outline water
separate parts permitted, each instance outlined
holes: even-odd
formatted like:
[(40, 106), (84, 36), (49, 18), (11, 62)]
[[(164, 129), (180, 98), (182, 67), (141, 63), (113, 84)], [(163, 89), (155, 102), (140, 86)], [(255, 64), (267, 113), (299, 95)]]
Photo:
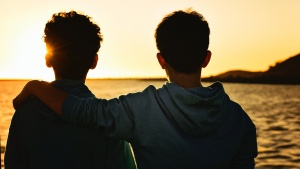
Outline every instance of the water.
[[(257, 127), (258, 145), (259, 154), (256, 160), (256, 169), (293, 169), (300, 168), (300, 85), (273, 85), (251, 84), (224, 83), (225, 90), (229, 95), (231, 99), (239, 103), (252, 119)], [(134, 92), (142, 90), (150, 84), (159, 87), (165, 82), (160, 81), (122, 80), (88, 80), (87, 84), (97, 97), (105, 98), (109, 99), (130, 92)], [(5, 146), (11, 118), (14, 112), (11, 102), (14, 97), (19, 93), (24, 85), (28, 81), (0, 81), (1, 90), (0, 99), (0, 124), (1, 146)], [(1, 167), (3, 164), (3, 154), (1, 150)], [(210, 84), (208, 83), (204, 83), (204, 87)]]

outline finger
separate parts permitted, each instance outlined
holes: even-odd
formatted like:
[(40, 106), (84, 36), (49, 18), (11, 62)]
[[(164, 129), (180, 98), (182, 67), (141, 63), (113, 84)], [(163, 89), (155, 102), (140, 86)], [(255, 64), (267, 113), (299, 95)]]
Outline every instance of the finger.
[(17, 108), (19, 104), (17, 98), (13, 99), (13, 105), (14, 109), (18, 109)]

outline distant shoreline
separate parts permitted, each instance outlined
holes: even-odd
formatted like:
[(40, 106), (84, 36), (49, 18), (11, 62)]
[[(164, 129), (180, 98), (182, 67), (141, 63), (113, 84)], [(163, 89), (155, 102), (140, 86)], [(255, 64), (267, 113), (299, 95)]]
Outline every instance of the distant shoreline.
[(284, 81), (284, 78), (282, 81), (282, 79), (278, 81), (277, 79), (270, 79), (250, 78), (230, 78), (222, 79), (211, 77), (212, 78), (207, 78), (200, 80), (203, 82), (214, 82), (218, 81), (224, 83), (232, 83), (249, 84), (257, 84), (280, 85), (300, 85), (300, 84), (299, 80), (295, 79), (289, 80)]
[[(279, 84), (286, 85), (300, 85), (298, 78), (291, 78), (295, 80), (293, 80), (286, 78), (253, 78), (235, 77), (231, 77), (221, 78), (214, 76), (210, 76), (212, 77), (205, 77), (201, 78), (201, 82), (214, 82), (219, 81), (223, 83), (231, 83), (250, 84), (268, 84), (281, 85)], [(132, 77), (123, 77), (121, 78), (87, 78), (87, 80), (129, 80), (148, 81), (167, 81), (167, 79), (162, 77), (154, 78), (144, 78), (136, 77), (138, 78)], [(24, 81), (24, 82), (33, 80), (35, 79), (0, 79), (0, 82), (11, 81)], [(277, 80), (280, 79), (282, 80)]]
[(87, 78), (87, 80), (138, 80), (147, 81), (147, 80), (151, 81), (155, 80), (153, 81), (167, 81), (167, 79), (162, 77), (154, 78), (150, 78), (144, 77), (146, 78), (138, 77), (123, 77), (121, 78)]
[[(87, 80), (134, 80), (153, 81), (153, 80), (156, 81), (167, 81), (167, 79), (162, 77), (160, 78), (161, 77), (155, 78), (150, 78), (144, 77), (146, 78), (134, 77), (121, 77), (119, 78), (87, 78)], [(0, 81), (25, 81), (38, 80), (42, 80), (40, 79), (0, 79)]]

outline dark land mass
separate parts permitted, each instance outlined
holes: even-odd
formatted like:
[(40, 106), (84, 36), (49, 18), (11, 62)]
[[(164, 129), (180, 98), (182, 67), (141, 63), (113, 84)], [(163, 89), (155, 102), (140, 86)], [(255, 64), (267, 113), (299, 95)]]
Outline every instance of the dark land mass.
[(202, 78), (202, 81), (205, 82), (219, 81), (224, 82), (245, 83), (253, 83), (274, 84), (300, 84), (300, 53), (297, 55), (289, 58), (284, 61), (275, 63), (275, 66), (270, 66), (268, 70), (266, 71), (253, 72), (249, 71), (239, 70), (234, 70), (219, 74), (219, 75), (208, 77)]

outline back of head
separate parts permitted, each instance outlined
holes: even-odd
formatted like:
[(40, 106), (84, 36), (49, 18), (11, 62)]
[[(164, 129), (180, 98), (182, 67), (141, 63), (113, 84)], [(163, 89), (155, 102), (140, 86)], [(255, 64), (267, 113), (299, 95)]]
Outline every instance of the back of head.
[(179, 10), (181, 11), (176, 11), (166, 16), (158, 26), (155, 33), (156, 43), (157, 47), (165, 61), (176, 71), (180, 73), (190, 74), (195, 72), (199, 70), (206, 56), (209, 43), (209, 38), (210, 30), (207, 22), (202, 15), (194, 11), (189, 10), (185, 11)]
[(63, 12), (53, 14), (52, 18), (46, 23), (44, 31), (44, 40), (46, 44), (47, 50), (47, 56), (56, 74), (62, 78), (69, 79), (80, 79), (85, 77), (94, 60), (94, 58), (101, 46), (102, 36), (100, 31), (100, 27), (96, 24), (92, 22), (90, 17), (85, 15), (79, 14), (74, 11), (67, 12), (69, 13)]

